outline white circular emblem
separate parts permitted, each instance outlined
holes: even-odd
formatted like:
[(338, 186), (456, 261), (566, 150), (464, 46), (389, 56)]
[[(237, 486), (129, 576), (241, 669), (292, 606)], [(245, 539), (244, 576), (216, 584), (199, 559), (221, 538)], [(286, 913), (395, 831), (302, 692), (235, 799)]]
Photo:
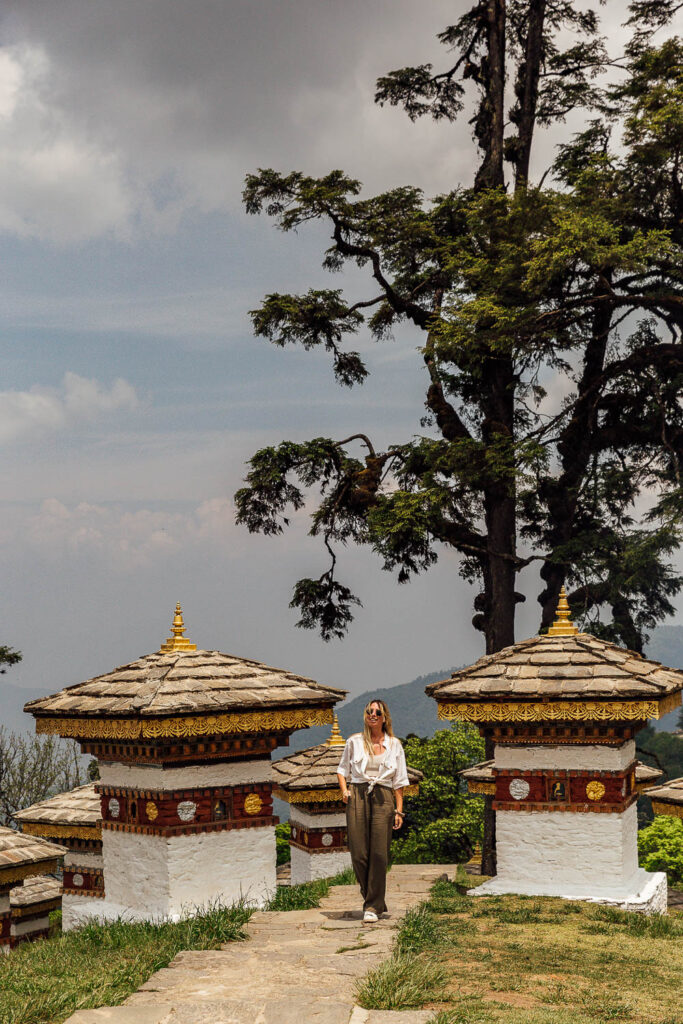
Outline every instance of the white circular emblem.
[(291, 836), (296, 839), (297, 835), (297, 831), (296, 827), (291, 826)]
[(328, 847), (332, 845), (333, 841), (333, 837), (330, 833), (325, 833), (322, 837), (322, 846)]
[(118, 818), (120, 814), (120, 805), (119, 800), (115, 798), (111, 798), (109, 801), (108, 807), (110, 815), (114, 818)]
[(84, 880), (82, 874), (77, 873), (73, 875), (72, 879), (74, 887), (80, 887), (84, 885)]
[(521, 800), (528, 796), (530, 789), (529, 783), (525, 780), (520, 778), (513, 778), (509, 785), (509, 791), (514, 800)]
[(188, 822), (194, 819), (197, 809), (197, 804), (192, 801), (182, 801), (177, 806), (177, 813), (179, 818), (183, 821)]

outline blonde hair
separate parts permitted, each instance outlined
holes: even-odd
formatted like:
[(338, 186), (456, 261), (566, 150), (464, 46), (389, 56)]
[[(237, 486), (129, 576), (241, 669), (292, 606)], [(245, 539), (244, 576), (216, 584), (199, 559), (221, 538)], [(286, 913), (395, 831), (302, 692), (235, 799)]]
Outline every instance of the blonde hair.
[(372, 740), (366, 714), (374, 704), (379, 705), (383, 715), (382, 722), (383, 732), (390, 737), (394, 736), (391, 717), (388, 707), (384, 701), (380, 699), (373, 699), (364, 707), (363, 718), (363, 723), (364, 727), (363, 734), (365, 747), (371, 756), (373, 753)]

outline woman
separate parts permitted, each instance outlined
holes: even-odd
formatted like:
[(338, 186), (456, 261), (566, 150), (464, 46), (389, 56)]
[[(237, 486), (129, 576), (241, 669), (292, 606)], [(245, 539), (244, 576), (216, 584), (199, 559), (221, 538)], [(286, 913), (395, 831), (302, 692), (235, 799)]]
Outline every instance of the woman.
[(348, 839), (353, 868), (361, 889), (365, 922), (374, 922), (387, 910), (385, 901), (386, 875), (392, 829), (400, 829), (403, 819), (403, 789), (408, 783), (405, 755), (400, 740), (394, 736), (388, 708), (382, 700), (371, 700), (364, 710), (364, 732), (351, 735), (346, 742), (338, 770), (338, 779), (346, 809)]

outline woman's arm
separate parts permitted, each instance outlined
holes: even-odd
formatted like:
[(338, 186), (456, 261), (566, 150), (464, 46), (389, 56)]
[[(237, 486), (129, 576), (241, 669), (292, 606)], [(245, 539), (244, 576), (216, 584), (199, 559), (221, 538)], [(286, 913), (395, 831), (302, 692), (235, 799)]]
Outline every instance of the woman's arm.
[(339, 787), (341, 791), (342, 795), (342, 799), (344, 803), (348, 803), (349, 795), (347, 785), (347, 780), (345, 776), (339, 773), (338, 772), (337, 776)]
[(396, 804), (396, 808), (393, 827), (394, 830), (398, 829), (402, 826), (403, 820), (403, 787), (401, 787), (394, 789), (394, 793)]
[(345, 744), (337, 771), (337, 779), (344, 803), (347, 803), (349, 798), (348, 787), (348, 781), (351, 775), (351, 770), (350, 766), (351, 758), (351, 738), (348, 738)]

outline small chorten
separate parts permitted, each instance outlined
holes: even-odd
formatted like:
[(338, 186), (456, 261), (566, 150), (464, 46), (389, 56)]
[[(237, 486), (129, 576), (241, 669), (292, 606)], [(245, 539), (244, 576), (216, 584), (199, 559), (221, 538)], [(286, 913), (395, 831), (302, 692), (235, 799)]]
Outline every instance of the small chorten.
[(546, 634), (527, 639), (453, 673), (452, 678), (426, 686), (426, 692), (437, 701), (439, 718), (476, 722), (482, 735), (494, 741), (494, 758), (463, 772), (471, 791), (493, 795), (496, 815), (497, 875), (476, 889), (476, 894), (513, 893), (587, 899), (649, 913), (666, 911), (666, 875), (648, 873), (638, 867), (636, 796), (652, 782), (656, 772), (635, 759), (635, 736), (649, 719), (658, 718), (681, 704), (682, 673), (576, 629), (563, 587), (558, 603), (557, 618)]
[(332, 707), (347, 694), (296, 674), (214, 650), (200, 650), (186, 638), (181, 606), (177, 603), (170, 636), (158, 650), (110, 672), (27, 704), (25, 710), (35, 716), (37, 732), (73, 737), (99, 762), (100, 778), (94, 788), (100, 799), (105, 899), (83, 901), (69, 918), (69, 928), (88, 918), (176, 919), (206, 905), (244, 900), (261, 907), (276, 889), (275, 817), (272, 806), (271, 751), (287, 742), (293, 730), (332, 722)]
[(63, 930), (70, 930), (72, 919), (77, 920), (84, 900), (100, 899), (105, 897), (103, 869), (101, 803), (94, 782), (39, 802), (15, 814), (24, 834), (59, 842), (67, 851), (64, 858), (62, 911)]
[(27, 877), (22, 884), (11, 889), (9, 894), (11, 914), (12, 948), (20, 943), (48, 937), (50, 929), (49, 913), (62, 907), (62, 887), (59, 880), (48, 875)]
[(0, 825), (0, 952), (7, 953), (21, 941), (42, 936), (50, 924), (43, 914), (32, 920), (21, 920), (22, 915), (13, 913), (11, 895), (18, 883), (22, 884), (36, 876), (46, 875), (57, 871), (62, 857), (66, 852), (64, 848), (35, 837), (28, 836)]
[[(290, 804), (291, 883), (295, 884), (320, 878), (330, 877), (351, 866), (347, 835), (345, 806), (336, 776), (344, 742), (335, 713), (330, 736), (322, 743), (273, 762), (274, 795)], [(409, 787), (404, 788), (404, 795), (417, 795), (422, 773), (408, 766)]]

